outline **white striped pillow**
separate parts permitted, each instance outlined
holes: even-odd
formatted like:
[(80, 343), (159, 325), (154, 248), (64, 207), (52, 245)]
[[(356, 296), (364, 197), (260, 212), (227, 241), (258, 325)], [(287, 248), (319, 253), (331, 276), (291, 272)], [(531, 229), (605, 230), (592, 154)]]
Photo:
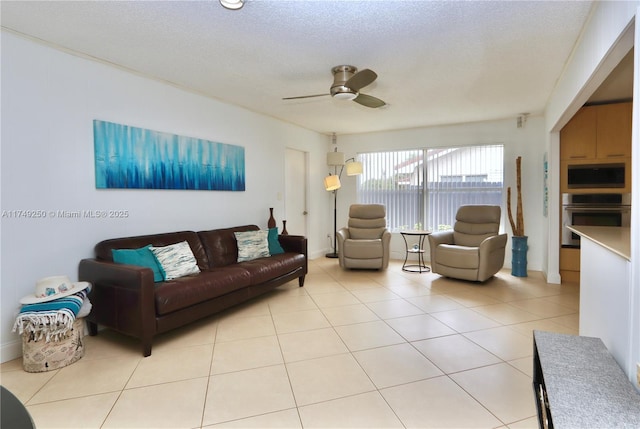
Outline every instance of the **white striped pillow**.
[(238, 257), (237, 262), (247, 261), (262, 257), (266, 257), (270, 256), (268, 245), (268, 231), (264, 230), (258, 230), (256, 231), (234, 232), (237, 241), (238, 251)]
[(162, 247), (151, 247), (150, 249), (153, 253), (165, 272), (165, 280), (170, 280), (192, 274), (196, 274), (200, 272), (194, 255), (187, 241), (186, 241)]

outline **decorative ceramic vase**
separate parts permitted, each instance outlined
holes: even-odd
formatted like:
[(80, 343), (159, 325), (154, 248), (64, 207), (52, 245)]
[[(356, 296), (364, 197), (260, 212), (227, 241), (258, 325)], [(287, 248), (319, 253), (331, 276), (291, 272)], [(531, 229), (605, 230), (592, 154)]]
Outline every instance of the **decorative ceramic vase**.
[(519, 277), (527, 277), (527, 254), (528, 246), (527, 242), (528, 236), (512, 236), (512, 275)]
[(272, 228), (276, 227), (276, 221), (273, 215), (273, 208), (269, 208), (270, 212), (270, 216), (267, 224), (268, 228)]
[(283, 221), (283, 229), (281, 233), (281, 235), (289, 235), (289, 234), (286, 228), (286, 222), (288, 221), (284, 220)]

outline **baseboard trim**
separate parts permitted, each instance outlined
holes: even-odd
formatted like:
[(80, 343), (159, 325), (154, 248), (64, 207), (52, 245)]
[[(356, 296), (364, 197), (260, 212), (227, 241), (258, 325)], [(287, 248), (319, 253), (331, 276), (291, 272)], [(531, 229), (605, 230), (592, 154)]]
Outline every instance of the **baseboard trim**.
[(4, 363), (21, 357), (22, 355), (22, 339), (3, 344), (0, 347), (0, 363)]

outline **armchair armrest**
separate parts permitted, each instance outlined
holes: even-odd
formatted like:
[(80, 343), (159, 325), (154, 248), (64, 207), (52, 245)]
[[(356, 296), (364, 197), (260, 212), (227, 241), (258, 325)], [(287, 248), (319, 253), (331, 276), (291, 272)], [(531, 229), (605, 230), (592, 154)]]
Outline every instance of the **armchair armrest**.
[(440, 231), (434, 232), (428, 236), (429, 246), (429, 254), (432, 272), (436, 273), (440, 272), (436, 261), (436, 254), (438, 245), (443, 244), (454, 244), (454, 234), (453, 230), (447, 230), (445, 231)]
[(479, 247), (480, 265), (478, 269), (478, 280), (483, 281), (494, 275), (496, 273), (502, 268), (504, 264), (506, 243), (507, 243), (507, 234), (501, 234), (495, 236), (489, 237), (482, 241)]
[(350, 234), (348, 228), (344, 227), (337, 231), (336, 233), (337, 249), (334, 250), (338, 253), (339, 262), (340, 266), (344, 266), (344, 241), (350, 238)]
[(480, 243), (479, 250), (481, 254), (485, 252), (490, 253), (496, 250), (503, 249), (506, 247), (507, 239), (508, 237), (506, 233), (505, 234), (501, 234), (494, 236), (489, 237), (484, 240)]
[(342, 228), (336, 232), (338, 241), (342, 240), (343, 241), (350, 238), (350, 234), (348, 228)]
[(381, 237), (381, 238), (383, 245), (384, 252), (383, 261), (383, 269), (387, 269), (388, 267), (390, 256), (390, 241), (392, 236), (391, 232), (387, 229), (385, 229)]

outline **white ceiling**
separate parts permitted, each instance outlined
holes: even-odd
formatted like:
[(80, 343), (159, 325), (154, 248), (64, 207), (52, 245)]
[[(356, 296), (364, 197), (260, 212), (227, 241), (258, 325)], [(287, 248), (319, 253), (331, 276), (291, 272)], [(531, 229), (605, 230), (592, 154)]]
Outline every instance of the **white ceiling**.
[[(522, 113), (541, 114), (573, 48), (594, 2), (588, 1), (408, 1), (247, 0), (243, 9), (234, 12), (222, 8), (218, 1), (2, 1), (1, 21), (4, 28), (230, 103), (323, 133), (357, 133), (517, 117)], [(387, 101), (388, 106), (376, 110), (328, 97), (283, 101), (281, 97), (328, 93), (332, 79), (330, 68), (342, 64), (373, 69), (379, 79), (361, 91)]]

